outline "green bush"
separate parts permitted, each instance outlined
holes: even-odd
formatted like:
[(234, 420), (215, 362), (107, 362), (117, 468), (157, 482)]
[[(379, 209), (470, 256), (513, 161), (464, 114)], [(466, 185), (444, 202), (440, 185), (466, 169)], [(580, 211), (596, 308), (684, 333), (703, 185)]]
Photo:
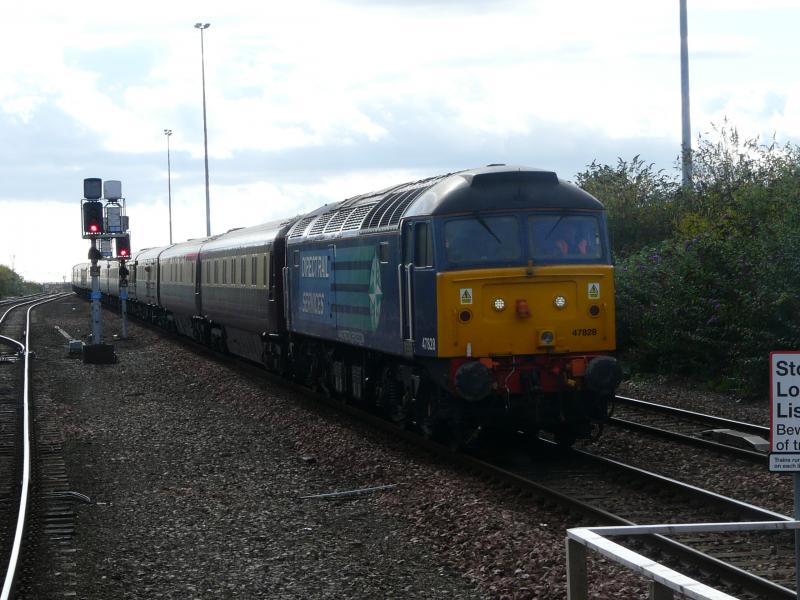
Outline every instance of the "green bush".
[(672, 233), (676, 195), (679, 189), (676, 183), (661, 171), (656, 171), (652, 164), (647, 164), (637, 155), (629, 162), (619, 159), (616, 166), (601, 165), (594, 161), (585, 170), (576, 176), (577, 184), (587, 191), (603, 201), (607, 209), (612, 241), (612, 250), (616, 256), (624, 256), (664, 239)]
[[(618, 346), (636, 369), (689, 375), (717, 387), (751, 395), (766, 393), (769, 351), (800, 349), (800, 258), (800, 154), (794, 146), (759, 145), (755, 139), (741, 142), (735, 129), (722, 129), (718, 142), (701, 141), (694, 156), (695, 186), (688, 194), (674, 189), (671, 197), (654, 203), (654, 213), (670, 220), (661, 238), (645, 216), (634, 213), (635, 220), (653, 241), (617, 259)], [(607, 203), (613, 235), (619, 236), (620, 217), (617, 200)], [(637, 239), (623, 228), (624, 240)]]
[(37, 292), (41, 290), (41, 285), (35, 283), (27, 282), (14, 271), (4, 265), (0, 264), (0, 299), (9, 296), (17, 296)]

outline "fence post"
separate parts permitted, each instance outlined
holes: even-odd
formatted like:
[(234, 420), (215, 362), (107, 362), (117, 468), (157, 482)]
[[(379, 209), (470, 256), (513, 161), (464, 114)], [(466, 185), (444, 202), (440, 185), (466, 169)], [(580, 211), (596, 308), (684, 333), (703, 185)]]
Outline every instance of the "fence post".
[(651, 581), (649, 588), (649, 596), (650, 600), (674, 600), (674, 595), (673, 590), (656, 581)]
[(588, 600), (588, 589), (586, 555), (586, 547), (582, 544), (568, 537), (566, 541), (567, 565), (567, 600)]

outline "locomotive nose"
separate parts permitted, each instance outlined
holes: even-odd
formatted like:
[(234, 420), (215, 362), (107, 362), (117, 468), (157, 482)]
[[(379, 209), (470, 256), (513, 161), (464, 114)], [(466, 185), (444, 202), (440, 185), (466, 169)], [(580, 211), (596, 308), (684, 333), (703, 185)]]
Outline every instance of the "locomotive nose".
[(485, 365), (478, 361), (468, 361), (461, 365), (456, 372), (455, 377), (455, 385), (458, 392), (465, 400), (475, 402), (484, 398), (491, 393), (493, 381), (490, 371)]

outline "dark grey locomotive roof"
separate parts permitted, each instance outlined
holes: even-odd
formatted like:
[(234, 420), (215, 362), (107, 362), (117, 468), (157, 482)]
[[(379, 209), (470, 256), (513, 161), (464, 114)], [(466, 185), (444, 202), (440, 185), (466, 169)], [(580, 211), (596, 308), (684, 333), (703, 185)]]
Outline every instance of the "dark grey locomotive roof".
[(308, 237), (354, 235), (398, 229), (402, 217), (452, 214), (488, 210), (541, 208), (602, 210), (603, 206), (596, 198), (572, 184), (559, 180), (554, 172), (529, 168), (494, 165), (488, 167), (447, 174), (396, 186), (350, 198), (338, 203), (327, 205), (298, 219), (288, 232), (289, 244)]

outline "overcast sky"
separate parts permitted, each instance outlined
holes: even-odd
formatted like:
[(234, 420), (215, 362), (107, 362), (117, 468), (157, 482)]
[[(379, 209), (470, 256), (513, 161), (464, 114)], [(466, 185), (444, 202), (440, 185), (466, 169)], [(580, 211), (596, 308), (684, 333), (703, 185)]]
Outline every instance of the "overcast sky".
[[(39, 8), (43, 3), (20, 3), (5, 11), (0, 47), (0, 264), (12, 265), (28, 280), (60, 281), (75, 263), (85, 261), (90, 242), (80, 239), (80, 202), (84, 177), (121, 180), (130, 218), (133, 249), (168, 243), (167, 142), (163, 129), (170, 128), (174, 242), (205, 235), (205, 210), (200, 35), (193, 23), (206, 21), (205, 53), (212, 233), (293, 215), (360, 193), (448, 171), (501, 162), (551, 169), (570, 181), (593, 160), (611, 164), (637, 154), (674, 174), (680, 147), (679, 0), (561, 0), (414, 0), (159, 2), (114, 3), (77, 1)], [(688, 0), (692, 135), (705, 134), (726, 117), (746, 137), (777, 135), (778, 141), (800, 141), (800, 37), (800, 4), (795, 0)]]

